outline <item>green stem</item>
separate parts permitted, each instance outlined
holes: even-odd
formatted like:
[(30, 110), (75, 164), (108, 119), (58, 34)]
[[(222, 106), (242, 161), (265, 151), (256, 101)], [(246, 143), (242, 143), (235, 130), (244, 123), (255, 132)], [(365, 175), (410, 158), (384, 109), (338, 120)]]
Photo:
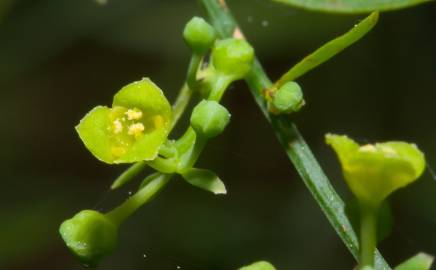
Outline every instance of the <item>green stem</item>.
[(194, 145), (190, 151), (188, 152), (183, 156), (179, 166), (179, 171), (182, 172), (186, 169), (190, 168), (195, 164), (204, 148), (207, 142), (207, 139), (201, 136), (196, 135), (196, 139)]
[(161, 176), (155, 179), (148, 184), (128, 199), (119, 206), (106, 214), (112, 221), (119, 225), (128, 217), (133, 214), (136, 210), (156, 196), (161, 189), (168, 183), (172, 175), (170, 174), (162, 174)]
[(228, 76), (218, 73), (216, 73), (211, 76), (211, 78), (209, 82), (211, 89), (208, 99), (209, 100), (211, 100), (219, 102), (224, 94), (226, 90), (232, 81), (232, 79)]
[(183, 114), (187, 107), (192, 96), (193, 91), (187, 84), (185, 82), (179, 93), (172, 107), (173, 113), (173, 120), (172, 124), (171, 129), (172, 130), (179, 120), (180, 118)]
[(188, 69), (187, 79), (187, 83), (190, 89), (194, 90), (193, 91), (197, 90), (198, 86), (197, 77), (197, 73), (201, 64), (203, 55), (198, 54), (193, 52)]
[[(334, 189), (318, 163), (304, 139), (288, 116), (275, 116), (268, 112), (267, 104), (262, 95), (264, 89), (269, 89), (272, 84), (258, 60), (256, 60), (252, 71), (246, 79), (252, 94), (256, 102), (266, 118), (271, 124), (275, 133), (282, 145), (288, 156), (296, 168), (303, 181), (340, 237), (353, 255), (357, 258), (359, 253), (357, 236), (351, 226), (351, 224), (344, 211), (344, 203)], [(236, 22), (230, 13), (230, 8), (223, 6), (224, 0), (201, 0), (209, 15), (211, 20), (219, 35), (223, 38), (232, 37), (236, 29), (240, 30)], [(377, 251), (375, 261), (375, 269), (380, 270), (387, 270), (391, 269), (382, 256)]]
[(115, 180), (111, 186), (111, 189), (116, 189), (128, 182), (132, 179), (137, 175), (145, 168), (146, 164), (144, 161), (143, 161), (135, 163), (126, 170)]
[(360, 241), (361, 239), (360, 246), (360, 268), (363, 268), (365, 266), (369, 266), (374, 267), (374, 256), (376, 248), (376, 233), (377, 211), (373, 208), (365, 205), (361, 205), (360, 209), (361, 213), (361, 222)]

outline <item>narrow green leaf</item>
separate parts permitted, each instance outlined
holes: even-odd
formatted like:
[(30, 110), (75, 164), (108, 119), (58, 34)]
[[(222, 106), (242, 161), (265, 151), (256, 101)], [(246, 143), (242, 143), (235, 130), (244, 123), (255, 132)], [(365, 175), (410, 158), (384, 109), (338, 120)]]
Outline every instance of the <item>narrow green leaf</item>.
[(383, 11), (394, 10), (408, 7), (428, 2), (431, 0), (272, 0), (278, 2), (305, 9), (317, 11), (336, 13), (368, 13), (376, 10)]
[(276, 270), (276, 269), (273, 265), (268, 262), (264, 261), (260, 261), (258, 262), (257, 262), (247, 266), (245, 266), (239, 269), (240, 270)]
[(328, 42), (311, 54), (307, 56), (288, 71), (276, 82), (275, 86), (278, 88), (287, 82), (292, 81), (325, 62), (351, 45), (367, 34), (377, 23), (379, 16), (378, 12), (373, 12), (363, 20), (346, 33)]
[[(344, 203), (335, 191), (329, 180), (325, 175), (310, 149), (294, 124), (285, 116), (275, 116), (269, 112), (262, 93), (264, 89), (269, 89), (272, 85), (270, 80), (264, 71), (258, 60), (256, 59), (251, 73), (246, 80), (253, 95), (259, 107), (268, 121), (271, 123), (275, 132), (288, 156), (295, 166), (303, 181), (312, 194), (331, 224), (352, 254), (356, 259), (358, 256), (358, 241), (355, 233), (344, 211)], [(240, 30), (237, 25), (228, 8), (223, 5), (224, 1), (212, 0), (201, 0), (208, 13), (214, 26), (221, 37), (231, 37), (236, 29)], [(375, 259), (375, 270), (389, 270), (391, 269), (379, 252), (377, 251)]]
[(221, 180), (216, 174), (211, 171), (203, 169), (191, 168), (182, 174), (182, 177), (189, 183), (197, 187), (211, 192), (215, 194), (226, 194), (227, 192), (224, 184)]
[(393, 270), (428, 270), (430, 269), (434, 259), (433, 257), (427, 254), (423, 253), (418, 253), (418, 254), (402, 263)]

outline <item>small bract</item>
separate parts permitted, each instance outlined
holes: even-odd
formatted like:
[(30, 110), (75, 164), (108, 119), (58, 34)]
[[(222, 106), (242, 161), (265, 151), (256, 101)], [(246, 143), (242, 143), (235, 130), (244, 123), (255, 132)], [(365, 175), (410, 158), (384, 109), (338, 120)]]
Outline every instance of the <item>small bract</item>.
[(423, 173), (425, 166), (425, 161), (424, 154), (418, 149), (416, 145), (398, 141), (370, 144), (360, 146), (354, 141), (346, 136), (326, 134), (326, 143), (332, 146), (339, 158), (342, 168), (344, 177), (349, 187), (356, 197), (362, 202), (374, 206), (378, 205), (392, 192), (413, 182)]
[(81, 139), (90, 152), (97, 158), (102, 161), (108, 163), (131, 163), (144, 160), (152, 160), (157, 156), (159, 148), (166, 140), (169, 132), (172, 119), (172, 112), (171, 107), (160, 88), (153, 83), (150, 79), (144, 78), (143, 80), (132, 83), (122, 88), (114, 97), (112, 108), (104, 106), (97, 106), (84, 117), (76, 128)]

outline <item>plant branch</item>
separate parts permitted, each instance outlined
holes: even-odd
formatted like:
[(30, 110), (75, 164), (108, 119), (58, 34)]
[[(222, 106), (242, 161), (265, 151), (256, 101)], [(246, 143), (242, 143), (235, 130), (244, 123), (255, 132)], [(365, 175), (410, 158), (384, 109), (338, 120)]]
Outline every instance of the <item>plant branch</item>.
[[(272, 84), (258, 60), (256, 60), (252, 71), (246, 80), (257, 104), (270, 124), (288, 156), (296, 168), (303, 181), (342, 240), (355, 258), (359, 256), (358, 240), (344, 211), (344, 203), (334, 189), (326, 176), (294, 123), (290, 120), (288, 116), (276, 116), (269, 113), (262, 92), (266, 89), (270, 88)], [(229, 9), (223, 0), (201, 0), (209, 15), (212, 23), (216, 29), (219, 35), (223, 38), (243, 36), (236, 22), (230, 13)], [(391, 269), (379, 252), (377, 252), (375, 261), (375, 269), (380, 270), (386, 270)]]

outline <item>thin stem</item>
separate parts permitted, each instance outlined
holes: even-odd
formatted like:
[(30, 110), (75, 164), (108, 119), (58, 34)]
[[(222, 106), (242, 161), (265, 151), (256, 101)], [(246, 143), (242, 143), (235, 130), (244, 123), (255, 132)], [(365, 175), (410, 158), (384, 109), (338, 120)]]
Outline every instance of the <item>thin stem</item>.
[(162, 174), (161, 176), (155, 179), (132, 196), (121, 204), (121, 205), (106, 214), (112, 221), (119, 225), (128, 217), (133, 214), (136, 210), (156, 196), (161, 189), (168, 183), (172, 175), (170, 174)]
[(143, 161), (135, 163), (126, 170), (115, 180), (111, 186), (111, 189), (116, 189), (123, 185), (132, 179), (137, 175), (145, 168), (146, 164), (144, 161)]
[(185, 169), (190, 168), (195, 164), (204, 148), (207, 142), (207, 139), (201, 136), (196, 135), (196, 139), (194, 145), (191, 150), (187, 153), (185, 157), (182, 157), (182, 159), (181, 163), (179, 167), (179, 171), (183, 171)]
[[(295, 166), (303, 181), (340, 237), (353, 255), (357, 258), (359, 253), (357, 236), (352, 228), (351, 224), (344, 211), (344, 203), (334, 189), (304, 139), (295, 125), (287, 116), (275, 116), (269, 113), (266, 102), (262, 94), (265, 89), (269, 89), (272, 84), (258, 60), (256, 60), (252, 71), (246, 79), (253, 97), (266, 118), (271, 124), (276, 135), (281, 143), (289, 158)], [(232, 37), (234, 33), (238, 33), (240, 37), (242, 33), (235, 20), (230, 13), (230, 9), (226, 6), (224, 0), (200, 0), (206, 9), (214, 26), (221, 38), (225, 38)], [(375, 269), (380, 270), (387, 270), (391, 269), (382, 256), (377, 251), (375, 263)]]
[(209, 82), (212, 86), (211, 91), (209, 95), (208, 100), (220, 101), (226, 90), (232, 81), (232, 79), (228, 76), (219, 73), (213, 75), (210, 82)]
[(376, 247), (376, 224), (377, 212), (374, 208), (363, 205), (362, 204), (360, 208), (361, 214), (360, 243), (360, 268), (363, 268), (365, 266), (369, 266), (374, 267), (374, 258)]
[(172, 107), (173, 111), (173, 120), (172, 124), (171, 129), (172, 130), (179, 120), (181, 116), (182, 116), (188, 105), (192, 96), (193, 90), (189, 88), (189, 86), (185, 82), (179, 93)]
[(191, 58), (188, 70), (187, 79), (187, 83), (190, 89), (195, 90), (193, 91), (197, 90), (198, 85), (197, 78), (197, 73), (201, 64), (202, 60), (202, 55), (195, 53), (193, 53)]

